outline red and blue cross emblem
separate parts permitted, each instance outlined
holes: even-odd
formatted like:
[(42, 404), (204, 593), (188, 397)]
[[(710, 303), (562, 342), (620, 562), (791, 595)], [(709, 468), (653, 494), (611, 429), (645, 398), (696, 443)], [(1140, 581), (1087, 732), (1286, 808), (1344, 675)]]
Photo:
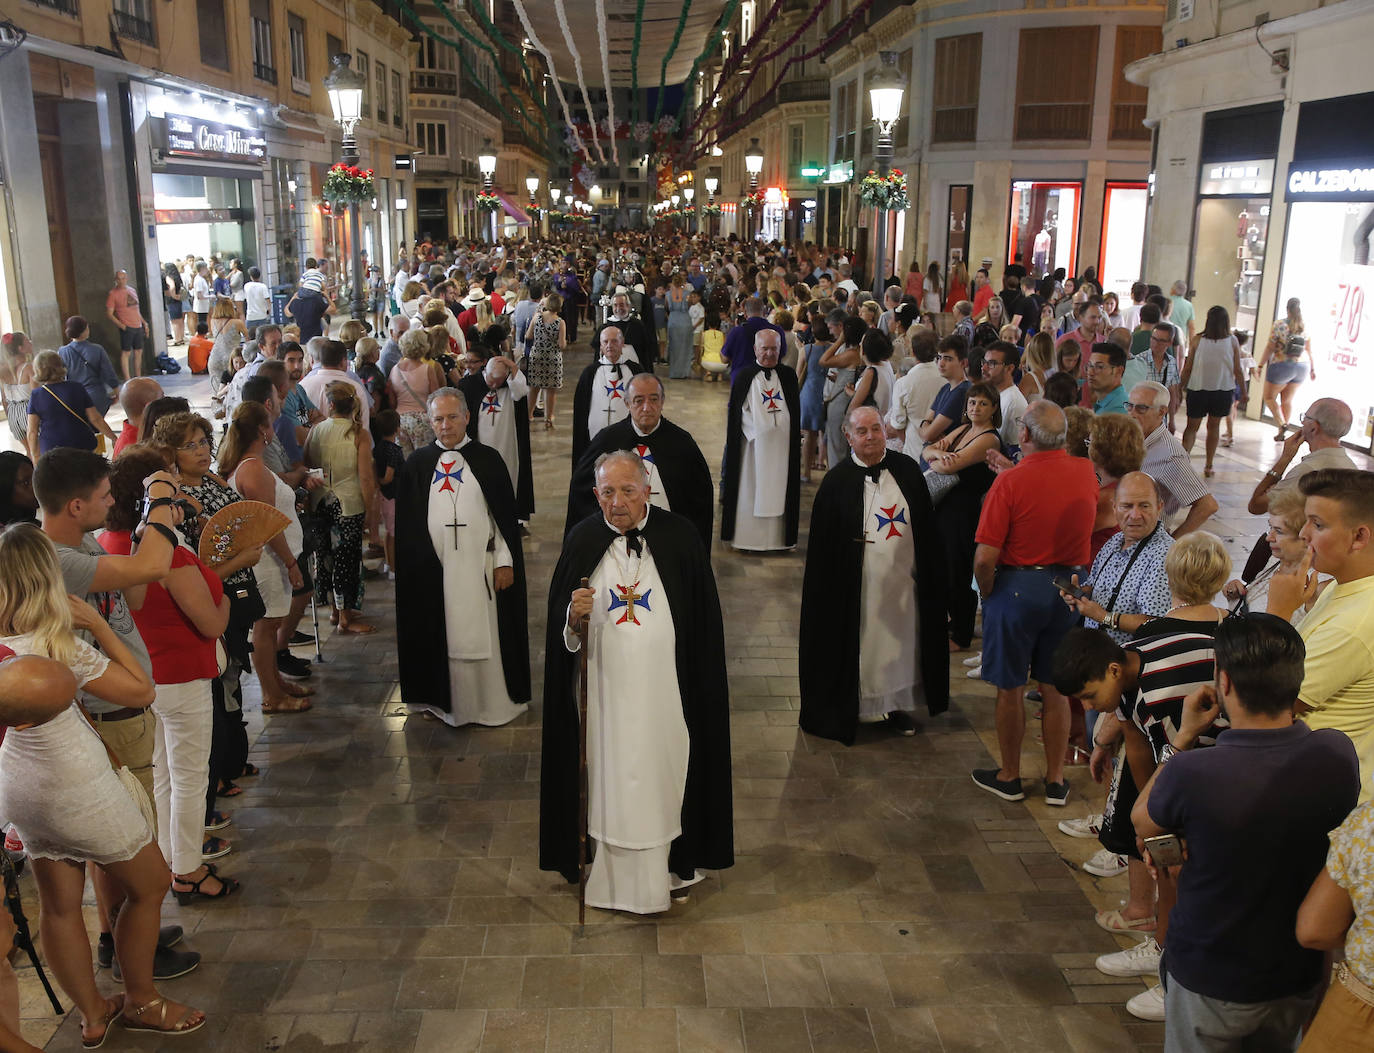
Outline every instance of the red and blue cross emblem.
[[(639, 581), (629, 586), (615, 584), (614, 589), (608, 590), (609, 600), (608, 612), (613, 612), (624, 607), (624, 612), (617, 620), (615, 624), (626, 624), (641, 625), (635, 607), (641, 607), (647, 612), (651, 612), (649, 599), (652, 589), (646, 590), (642, 595), (638, 591)], [(619, 596), (615, 595), (618, 590)]]

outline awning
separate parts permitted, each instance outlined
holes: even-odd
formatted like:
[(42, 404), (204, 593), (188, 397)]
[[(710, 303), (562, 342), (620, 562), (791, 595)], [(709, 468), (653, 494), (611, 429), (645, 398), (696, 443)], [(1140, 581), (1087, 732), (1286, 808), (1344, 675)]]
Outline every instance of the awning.
[(506, 214), (515, 220), (518, 226), (531, 226), (530, 216), (509, 196), (500, 190), (494, 190), (498, 197)]

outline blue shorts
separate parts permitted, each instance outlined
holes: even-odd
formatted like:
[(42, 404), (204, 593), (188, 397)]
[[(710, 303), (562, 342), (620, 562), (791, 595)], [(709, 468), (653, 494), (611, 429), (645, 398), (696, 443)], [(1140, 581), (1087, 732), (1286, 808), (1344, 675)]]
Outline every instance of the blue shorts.
[(1286, 385), (1290, 383), (1300, 383), (1308, 378), (1308, 364), (1301, 358), (1274, 358), (1268, 365), (1264, 379), (1267, 384)]
[(983, 603), (982, 679), (1001, 689), (1019, 688), (1026, 683), (1028, 669), (1032, 679), (1052, 684), (1054, 651), (1076, 622), (1078, 617), (1064, 604), (1052, 579), (1057, 574), (1068, 575), (1075, 572), (1071, 567), (1056, 571), (999, 567), (991, 595)]

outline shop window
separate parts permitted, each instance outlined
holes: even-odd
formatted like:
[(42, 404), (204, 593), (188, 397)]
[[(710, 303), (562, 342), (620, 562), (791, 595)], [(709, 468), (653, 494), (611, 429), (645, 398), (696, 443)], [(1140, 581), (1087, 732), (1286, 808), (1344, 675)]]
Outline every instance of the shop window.
[(1012, 184), (1010, 215), (1011, 219), (1006, 264), (1017, 262), (1017, 255), (1033, 280), (1062, 267), (1071, 275), (1076, 274), (1076, 258), (1082, 190), (1081, 182), (1041, 182), (1017, 181)]
[(203, 64), (217, 69), (228, 70), (229, 66), (224, 0), (197, 0), (198, 31), (201, 60)]
[(1149, 141), (1152, 136), (1145, 124), (1148, 87), (1130, 82), (1125, 75), (1125, 67), (1131, 63), (1155, 53), (1162, 48), (1162, 35), (1159, 27), (1145, 26), (1117, 26), (1114, 71), (1111, 101), (1111, 115), (1108, 134), (1111, 141)]
[(400, 72), (393, 69), (391, 75), (392, 103), (392, 124), (398, 128), (404, 128), (402, 80)]
[(949, 186), (946, 261), (946, 274), (958, 262), (964, 262), (967, 266), (970, 234), (969, 228), (973, 188), (969, 183)]
[(972, 142), (976, 140), (981, 67), (982, 33), (940, 38), (935, 43), (931, 141), (935, 143), (954, 142)]
[(1095, 87), (1099, 26), (1061, 26), (1020, 30), (1014, 138), (1019, 141), (1063, 140), (1078, 141), (1090, 139)]
[(376, 116), (379, 123), (384, 124), (388, 121), (387, 108), (387, 97), (388, 87), (386, 66), (379, 61), (374, 64), (375, 71), (376, 99)]
[(120, 36), (149, 45), (155, 44), (154, 26), (151, 0), (115, 0), (113, 7), (113, 15), (117, 31)]
[(250, 8), (251, 32), (253, 51), (253, 74), (256, 79), (275, 85), (277, 81), (277, 73), (273, 48), (271, 21), (271, 0), (251, 0)]
[(1270, 207), (1268, 195), (1261, 197), (1222, 197), (1202, 198), (1198, 207), (1193, 275), (1193, 300), (1200, 313), (1217, 304), (1227, 307), (1234, 328), (1253, 334), (1257, 328), (1259, 299), (1266, 251)]
[(361, 116), (368, 119), (371, 115), (371, 101), (370, 58), (368, 53), (356, 49), (354, 57), (353, 66), (362, 78), (362, 85)]
[(306, 95), (311, 94), (307, 61), (306, 42), (306, 30), (304, 20), (298, 15), (288, 13), (288, 27), (291, 67), (292, 88), (295, 92)]
[(1143, 182), (1116, 183), (1108, 182), (1104, 198), (1102, 237), (1098, 273), (1104, 291), (1116, 291), (1119, 301), (1126, 302), (1132, 284), (1141, 277), (1148, 192), (1148, 184)]

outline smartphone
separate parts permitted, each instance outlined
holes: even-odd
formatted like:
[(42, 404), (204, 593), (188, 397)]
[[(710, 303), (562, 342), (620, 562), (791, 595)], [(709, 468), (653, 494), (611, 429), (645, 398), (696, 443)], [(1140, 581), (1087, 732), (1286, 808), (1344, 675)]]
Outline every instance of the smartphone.
[(1156, 866), (1180, 866), (1184, 862), (1182, 844), (1177, 835), (1170, 834), (1144, 838), (1144, 845)]
[(1052, 579), (1054, 585), (1063, 592), (1068, 594), (1075, 599), (1080, 599), (1086, 595), (1086, 591), (1081, 587), (1072, 583), (1069, 579), (1062, 576), (1057, 576)]

